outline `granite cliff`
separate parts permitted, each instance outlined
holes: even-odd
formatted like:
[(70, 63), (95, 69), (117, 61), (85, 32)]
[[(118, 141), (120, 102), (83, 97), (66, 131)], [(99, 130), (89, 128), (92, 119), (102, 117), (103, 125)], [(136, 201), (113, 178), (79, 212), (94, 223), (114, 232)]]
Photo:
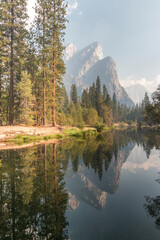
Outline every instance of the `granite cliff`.
[(134, 106), (134, 102), (130, 98), (124, 88), (120, 85), (118, 75), (116, 64), (112, 58), (108, 57), (104, 58), (101, 44), (99, 42), (95, 42), (79, 51), (77, 51), (75, 46), (72, 44), (67, 45), (65, 54), (66, 64), (66, 74), (64, 78), (64, 83), (68, 93), (72, 84), (76, 84), (79, 94), (81, 94), (83, 90), (87, 88), (92, 85), (92, 83), (96, 81), (97, 76), (99, 75), (102, 85), (105, 84), (111, 97), (112, 97), (115, 91), (117, 99), (120, 103), (130, 106)]

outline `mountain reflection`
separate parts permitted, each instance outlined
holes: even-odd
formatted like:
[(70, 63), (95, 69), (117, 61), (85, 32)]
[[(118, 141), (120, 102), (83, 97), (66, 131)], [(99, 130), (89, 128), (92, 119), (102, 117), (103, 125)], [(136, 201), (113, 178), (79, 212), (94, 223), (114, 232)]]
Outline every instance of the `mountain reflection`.
[(69, 206), (71, 210), (75, 211), (79, 206), (81, 201), (86, 203), (93, 207), (98, 209), (102, 209), (105, 207), (107, 200), (107, 194), (115, 194), (119, 187), (120, 183), (121, 168), (136, 145), (141, 146), (146, 153), (147, 158), (150, 154), (150, 150), (154, 148), (154, 147), (159, 148), (159, 135), (156, 135), (154, 131), (138, 131), (135, 130), (131, 131), (118, 132), (113, 133), (109, 132), (107, 134), (94, 139), (93, 138), (86, 141), (76, 142), (78, 141), (67, 142), (63, 143), (63, 147), (61, 146), (63, 150), (64, 158), (69, 160), (66, 161), (71, 163), (68, 167), (65, 178), (68, 191), (69, 191)]
[[(119, 187), (120, 181), (121, 169), (136, 144), (142, 147), (146, 153), (147, 157), (149, 157), (151, 149), (160, 147), (159, 135), (151, 131), (134, 131), (114, 132), (108, 132), (104, 135), (101, 135), (84, 140), (69, 140), (63, 141), (59, 144), (48, 144), (37, 146), (32, 148), (17, 150), (10, 150), (0, 151), (0, 239), (55, 239), (59, 240), (68, 239), (68, 223), (66, 217), (67, 206), (71, 211), (75, 211), (83, 201), (93, 207), (100, 210), (105, 208), (108, 194), (115, 194)], [(157, 202), (152, 200), (149, 204)]]
[(90, 205), (98, 209), (102, 209), (105, 207), (107, 199), (107, 194), (114, 194), (118, 190), (120, 183), (120, 179), (121, 169), (123, 164), (127, 159), (130, 153), (135, 146), (135, 142), (129, 141), (129, 140), (125, 135), (118, 132), (115, 134), (109, 132), (105, 135), (94, 139), (92, 138), (85, 141), (80, 141), (66, 142), (62, 143), (61, 147), (63, 151), (64, 158), (68, 160), (69, 165), (66, 174), (66, 185), (69, 192), (69, 206), (72, 211), (76, 210), (79, 206), (81, 201), (85, 202)]

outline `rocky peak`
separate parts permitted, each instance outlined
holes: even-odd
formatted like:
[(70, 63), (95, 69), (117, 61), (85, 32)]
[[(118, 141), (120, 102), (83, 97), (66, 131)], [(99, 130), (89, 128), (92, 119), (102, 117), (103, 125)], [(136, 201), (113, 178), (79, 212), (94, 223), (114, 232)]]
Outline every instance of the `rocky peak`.
[(94, 57), (98, 59), (99, 60), (103, 59), (104, 58), (103, 53), (102, 46), (99, 42), (95, 42), (91, 44), (85, 48), (83, 49), (85, 50), (89, 53), (92, 53)]
[(64, 58), (65, 56), (65, 61), (67, 61), (71, 58), (72, 58), (75, 53), (77, 52), (77, 48), (73, 45), (74, 44), (70, 42), (68, 43), (67, 44), (65, 49)]
[(69, 94), (71, 86), (73, 83), (77, 86), (79, 94), (82, 94), (83, 89), (87, 88), (92, 85), (93, 81), (96, 81), (97, 76), (99, 75), (102, 85), (105, 84), (111, 97), (112, 97), (115, 92), (118, 102), (123, 104), (127, 104), (129, 106), (134, 106), (134, 104), (122, 86), (120, 85), (119, 80), (118, 73), (115, 61), (110, 56), (105, 58), (103, 56), (102, 46), (99, 42), (95, 42), (80, 50), (74, 53), (72, 57), (70, 57), (66, 63), (66, 74), (64, 78), (64, 83)]
[(88, 72), (91, 67), (100, 60), (103, 59), (103, 53), (101, 44), (97, 42), (95, 42), (86, 47), (81, 50), (76, 52), (72, 58), (70, 58), (66, 65), (67, 69), (67, 73), (71, 73), (74, 77), (79, 78)]

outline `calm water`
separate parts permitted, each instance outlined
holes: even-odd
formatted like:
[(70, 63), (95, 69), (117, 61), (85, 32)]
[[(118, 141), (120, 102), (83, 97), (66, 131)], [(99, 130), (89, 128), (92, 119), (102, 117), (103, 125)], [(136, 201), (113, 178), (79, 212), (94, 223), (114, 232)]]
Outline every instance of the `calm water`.
[(127, 131), (123, 132), (107, 133), (106, 135), (81, 141), (73, 140), (68, 140), (57, 145), (53, 144), (49, 144), (18, 150), (10, 150), (0, 151), (0, 239), (18, 239), (22, 240), (39, 239), (52, 239), (61, 240), (65, 239), (78, 240), (97, 240), (101, 239), (118, 240), (160, 240), (160, 132), (146, 131)]

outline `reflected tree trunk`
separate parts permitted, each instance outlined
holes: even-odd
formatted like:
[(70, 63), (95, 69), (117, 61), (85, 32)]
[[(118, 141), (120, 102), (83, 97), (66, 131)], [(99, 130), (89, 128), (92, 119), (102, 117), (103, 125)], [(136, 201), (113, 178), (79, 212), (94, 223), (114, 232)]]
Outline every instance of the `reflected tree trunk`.
[(47, 189), (47, 146), (45, 143), (44, 148), (44, 154), (45, 168), (45, 179), (46, 191)]
[(15, 232), (15, 160), (14, 151), (9, 151), (9, 158), (12, 159), (11, 164), (12, 164), (11, 171), (10, 179), (11, 181), (11, 205), (12, 221), (12, 236), (13, 240), (16, 239)]

